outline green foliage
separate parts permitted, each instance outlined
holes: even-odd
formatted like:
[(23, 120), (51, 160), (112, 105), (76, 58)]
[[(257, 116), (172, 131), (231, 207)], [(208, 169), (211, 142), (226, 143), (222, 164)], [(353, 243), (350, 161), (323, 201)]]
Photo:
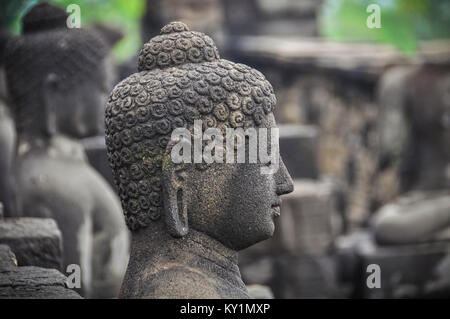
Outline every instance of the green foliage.
[[(98, 22), (118, 28), (125, 36), (115, 47), (113, 52), (115, 57), (119, 60), (124, 60), (138, 50), (141, 45), (140, 32), (140, 25), (141, 17), (145, 10), (145, 1), (141, 0), (47, 0), (47, 2), (53, 3), (63, 8), (67, 8), (68, 4), (76, 4), (80, 6), (81, 12), (81, 23), (82, 27), (86, 26), (95, 22)], [(2, 15), (3, 25), (16, 34), (20, 32), (20, 19), (29, 8), (42, 0), (2, 0), (4, 9)]]
[[(323, 6), (320, 18), (320, 30), (322, 35), (335, 41), (368, 41), (392, 44), (405, 53), (411, 54), (415, 52), (419, 41), (423, 39), (450, 38), (450, 1), (446, 0), (327, 0)], [(381, 28), (371, 29), (367, 27), (366, 22), (371, 13), (366, 12), (366, 8), (371, 4), (378, 4), (381, 9)]]

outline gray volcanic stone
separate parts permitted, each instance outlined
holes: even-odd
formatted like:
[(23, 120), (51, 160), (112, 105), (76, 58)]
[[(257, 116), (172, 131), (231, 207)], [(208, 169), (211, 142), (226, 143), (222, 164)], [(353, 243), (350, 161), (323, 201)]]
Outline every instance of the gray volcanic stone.
[(12, 268), (17, 267), (17, 261), (15, 256), (7, 245), (0, 244), (0, 269), (8, 269)]
[(45, 299), (77, 299), (81, 298), (77, 293), (67, 288), (65, 284), (67, 278), (58, 271), (54, 269), (48, 269), (37, 267), (17, 267), (15, 256), (7, 245), (0, 245), (0, 299), (5, 298), (20, 299), (18, 298)]
[[(232, 128), (270, 129), (276, 127), (273, 111), (276, 99), (272, 86), (260, 72), (245, 65), (221, 59), (214, 41), (203, 33), (191, 31), (182, 22), (173, 22), (162, 28), (161, 33), (143, 45), (138, 58), (138, 71), (121, 82), (112, 90), (106, 109), (106, 142), (109, 160), (128, 226), (132, 231), (132, 244), (130, 260), (121, 291), (121, 298), (250, 298), (237, 265), (237, 252), (271, 237), (274, 232), (274, 221), (279, 214), (280, 196), (293, 191), (292, 180), (283, 162), (275, 159), (279, 167), (269, 175), (262, 172), (272, 164), (260, 160), (256, 163), (248, 161), (244, 163), (194, 162), (191, 157), (178, 164), (171, 155), (177, 144), (172, 135), (177, 128), (185, 128), (186, 139), (192, 138), (189, 130), (216, 128), (216, 137)], [(272, 153), (279, 148), (277, 139), (271, 147)], [(202, 125), (196, 128), (196, 120), (202, 120)]]
[(16, 255), (19, 266), (37, 266), (47, 268), (53, 268), (61, 270), (62, 264), (62, 242), (61, 233), (56, 223), (53, 219), (45, 218), (27, 218), (7, 218), (0, 221), (0, 243), (9, 246)]

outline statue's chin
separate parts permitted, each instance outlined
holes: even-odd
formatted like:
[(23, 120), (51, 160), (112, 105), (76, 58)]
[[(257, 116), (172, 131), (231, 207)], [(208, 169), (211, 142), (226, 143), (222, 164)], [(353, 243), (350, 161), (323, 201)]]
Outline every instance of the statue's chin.
[(239, 241), (236, 241), (235, 247), (230, 247), (235, 250), (239, 251), (250, 247), (262, 241), (269, 239), (273, 236), (275, 228), (274, 222), (271, 220), (259, 226), (255, 231)]

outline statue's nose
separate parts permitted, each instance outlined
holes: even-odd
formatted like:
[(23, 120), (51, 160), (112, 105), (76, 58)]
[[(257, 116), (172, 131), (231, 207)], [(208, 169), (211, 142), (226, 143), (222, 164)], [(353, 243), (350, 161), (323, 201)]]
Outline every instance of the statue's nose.
[(279, 196), (290, 193), (294, 190), (293, 181), (283, 161), (281, 159), (280, 161), (280, 165), (276, 178), (277, 187), (276, 191)]

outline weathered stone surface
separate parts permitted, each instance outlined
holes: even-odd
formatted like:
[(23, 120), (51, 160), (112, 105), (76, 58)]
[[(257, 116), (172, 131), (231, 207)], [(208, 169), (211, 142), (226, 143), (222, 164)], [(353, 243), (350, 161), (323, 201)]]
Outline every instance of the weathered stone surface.
[(315, 179), (318, 178), (318, 169), (317, 165), (318, 159), (318, 133), (317, 128), (313, 126), (295, 125), (279, 125), (280, 143), (280, 153), (287, 168), (294, 179), (303, 178)]
[(31, 267), (17, 267), (15, 256), (7, 245), (0, 245), (0, 299), (8, 298), (11, 299), (19, 299), (23, 298), (36, 299), (77, 299), (81, 298), (77, 293), (67, 288), (65, 284), (67, 278), (56, 270), (30, 266)]
[(10, 269), (16, 267), (17, 267), (17, 261), (15, 256), (7, 245), (0, 244), (0, 270)]
[(8, 245), (16, 255), (19, 266), (36, 266), (46, 268), (52, 268), (61, 270), (62, 264), (62, 240), (61, 233), (56, 223), (53, 219), (45, 218), (7, 218), (0, 220), (0, 244)]

